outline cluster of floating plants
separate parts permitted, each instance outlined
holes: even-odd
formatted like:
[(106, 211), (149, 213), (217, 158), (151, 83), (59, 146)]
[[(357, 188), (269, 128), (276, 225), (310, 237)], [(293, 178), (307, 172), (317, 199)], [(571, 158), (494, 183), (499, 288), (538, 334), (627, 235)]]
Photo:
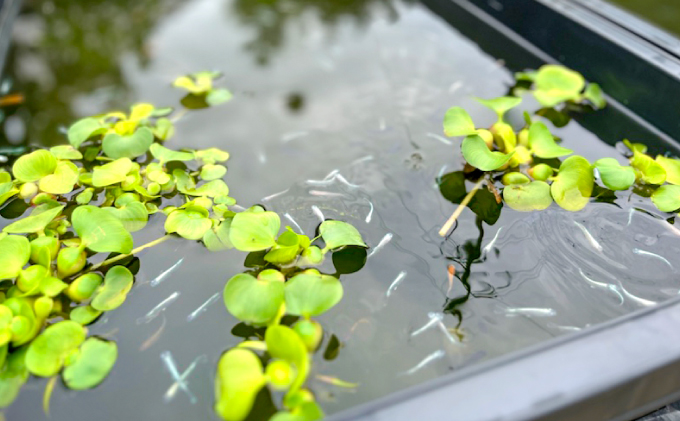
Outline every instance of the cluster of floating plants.
[[(309, 318), (325, 312), (341, 299), (343, 290), (337, 277), (322, 274), (312, 267), (323, 262), (326, 253), (348, 247), (367, 247), (355, 227), (340, 221), (323, 221), (317, 239), (297, 234), (288, 227), (281, 235), (279, 215), (257, 206), (245, 210), (237, 205), (223, 179), (229, 154), (217, 148), (172, 150), (162, 144), (174, 134), (174, 123), (189, 110), (214, 106), (230, 100), (231, 92), (212, 86), (219, 73), (201, 72), (178, 78), (173, 85), (188, 92), (181, 102), (185, 109), (160, 108), (144, 103), (132, 105), (130, 113), (114, 112), (81, 119), (67, 129), (68, 144), (33, 151), (16, 158), (9, 171), (0, 171), (0, 205), (6, 204), (18, 218), (3, 228), (0, 239), (0, 409), (11, 404), (30, 375), (51, 378), (45, 392), (44, 407), (47, 412), (49, 397), (59, 374), (68, 388), (79, 390), (93, 388), (103, 381), (115, 364), (118, 355), (116, 342), (88, 335), (87, 327), (105, 313), (122, 305), (132, 287), (139, 262), (134, 254), (175, 237), (202, 242), (210, 252), (233, 248), (246, 252), (263, 252), (260, 269), (231, 278), (224, 289), (226, 308), (243, 322), (267, 327), (263, 342), (246, 341), (243, 346), (225, 353), (218, 364), (215, 409), (224, 420), (241, 420), (249, 414), (254, 396), (266, 383), (276, 390), (287, 390), (280, 419), (314, 420), (323, 416), (311, 393), (303, 387), (311, 366), (310, 354), (317, 348), (323, 331), (320, 325)], [(165, 217), (165, 236), (135, 248), (131, 233), (143, 229), (151, 217)], [(292, 328), (280, 324), (284, 314), (303, 317)], [(268, 359), (260, 359), (251, 349), (268, 352)], [(268, 361), (264, 371), (261, 361)]]
[[(478, 128), (465, 110), (459, 107), (452, 107), (446, 113), (443, 124), (447, 136), (465, 136), (460, 147), (467, 166), (462, 172), (448, 174), (446, 193), (460, 205), (439, 232), (445, 237), (466, 205), (475, 211), (475, 195), (486, 181), (488, 189), (487, 195), (493, 194), (499, 207), (503, 202), (516, 211), (544, 210), (554, 202), (567, 211), (578, 211), (584, 208), (594, 195), (602, 195), (604, 190), (619, 191), (631, 189), (636, 193), (651, 199), (658, 209), (664, 212), (672, 212), (680, 209), (680, 160), (659, 155), (654, 158), (646, 154), (646, 145), (623, 140), (628, 149), (629, 166), (620, 165), (617, 159), (608, 157), (591, 162), (559, 144), (557, 139), (543, 122), (533, 120), (528, 113), (524, 113), (525, 125), (518, 132), (503, 119), (506, 112), (518, 106), (523, 100), (518, 96), (506, 96), (493, 99), (479, 101), (497, 114), (498, 119), (489, 129)], [(529, 91), (543, 107), (537, 114), (548, 117), (557, 127), (566, 120), (555, 116), (570, 110), (580, 110), (586, 107), (600, 109), (606, 104), (599, 86), (593, 83), (587, 84), (579, 73), (557, 65), (545, 65), (537, 71), (516, 74), (518, 84), (511, 92), (516, 95)], [(477, 182), (471, 191), (465, 193), (465, 177)], [(493, 213), (484, 215), (480, 208), (476, 212), (486, 220), (499, 217)], [(497, 180), (503, 184), (502, 197), (495, 186)], [(452, 186), (456, 187), (457, 193), (451, 193)]]
[[(8, 171), (0, 171), (0, 203), (17, 219), (3, 228), (0, 239), (0, 409), (11, 404), (30, 375), (50, 378), (45, 393), (45, 409), (57, 377), (73, 390), (94, 388), (105, 379), (117, 360), (116, 342), (89, 335), (86, 328), (103, 314), (122, 305), (132, 287), (139, 262), (134, 254), (174, 237), (201, 242), (210, 252), (234, 248), (247, 253), (245, 271), (227, 280), (223, 296), (226, 309), (246, 327), (245, 341), (223, 353), (216, 368), (215, 411), (225, 421), (241, 421), (248, 417), (261, 390), (268, 387), (281, 401), (271, 419), (278, 421), (313, 421), (324, 416), (306, 382), (311, 372), (312, 356), (320, 346), (325, 331), (314, 318), (334, 307), (342, 299), (341, 269), (330, 275), (319, 270), (329, 252), (335, 262), (342, 252), (360, 250), (353, 272), (365, 263), (367, 246), (356, 228), (343, 221), (323, 220), (313, 239), (281, 225), (280, 216), (257, 205), (246, 209), (236, 205), (224, 180), (229, 153), (216, 148), (171, 150), (162, 144), (174, 135), (174, 123), (188, 111), (222, 104), (232, 97), (228, 90), (214, 87), (218, 72), (201, 72), (178, 78), (173, 85), (186, 91), (180, 111), (144, 103), (133, 105), (129, 113), (113, 112), (79, 120), (68, 129), (68, 145), (34, 150), (15, 159)], [(554, 203), (571, 212), (583, 209), (595, 194), (631, 189), (648, 198), (664, 213), (680, 210), (680, 159), (646, 155), (646, 146), (625, 140), (630, 166), (620, 165), (616, 158), (604, 158), (592, 163), (559, 144), (546, 125), (525, 113), (525, 126), (516, 131), (503, 116), (523, 101), (517, 95), (479, 101), (497, 114), (498, 120), (488, 129), (477, 127), (467, 112), (458, 106), (447, 110), (443, 129), (448, 136), (464, 136), (461, 147), (466, 169), (443, 176), (439, 187), (448, 199), (461, 204), (439, 233), (446, 236), (463, 208), (468, 206), (483, 220), (493, 224), (499, 213), (488, 211), (479, 196), (491, 197), (497, 212), (503, 203), (518, 211), (544, 210)], [(587, 84), (581, 75), (558, 65), (545, 65), (537, 71), (518, 74), (513, 95), (529, 92), (544, 107), (536, 113), (560, 125), (565, 111), (605, 107), (602, 91), (597, 84)], [(165, 217), (164, 236), (136, 248), (131, 233), (143, 229), (151, 217)], [(477, 182), (469, 193), (465, 187), (466, 178)], [(338, 386), (349, 385), (335, 377), (328, 380)], [(500, 193), (495, 185), (498, 180), (505, 186)]]

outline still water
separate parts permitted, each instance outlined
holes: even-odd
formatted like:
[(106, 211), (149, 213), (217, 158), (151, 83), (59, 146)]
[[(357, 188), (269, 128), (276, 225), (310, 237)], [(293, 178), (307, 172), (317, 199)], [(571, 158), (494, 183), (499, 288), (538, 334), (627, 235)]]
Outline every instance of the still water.
[[(207, 68), (224, 71), (223, 84), (235, 93), (227, 105), (187, 115), (170, 145), (197, 148), (218, 146), (232, 153), (226, 178), (233, 196), (244, 206), (260, 203), (282, 215), (285, 222), (308, 234), (319, 224), (319, 214), (354, 223), (372, 248), (364, 269), (342, 277), (346, 297), (320, 320), (328, 336), (315, 358), (310, 384), (325, 412), (334, 413), (473, 364), (597, 324), (679, 295), (680, 269), (672, 258), (680, 253), (680, 233), (639, 196), (603, 197), (576, 214), (555, 207), (542, 212), (520, 213), (504, 208), (494, 224), (478, 223), (472, 211), (464, 211), (452, 236), (443, 241), (436, 233), (455, 207), (436, 183), (451, 180), (462, 167), (458, 141), (442, 137), (441, 120), (448, 106), (465, 106), (480, 126), (493, 123), (495, 117), (471, 98), (503, 96), (513, 79), (511, 71), (420, 3), (385, 0), (322, 1), (308, 0), (191, 0), (146, 1), (30, 2), (17, 23), (8, 70), (15, 89), (25, 93), (27, 103), (9, 111), (3, 127), (8, 143), (54, 144), (66, 141), (60, 130), (76, 118), (139, 101), (174, 106), (182, 95), (169, 86), (175, 76)], [(231, 332), (238, 322), (226, 312), (220, 296), (226, 280), (244, 269), (241, 252), (208, 253), (201, 245), (176, 240), (146, 251), (133, 289), (124, 305), (90, 327), (91, 333), (118, 341), (119, 358), (109, 377), (93, 391), (73, 392), (58, 384), (51, 401), (51, 420), (216, 419), (212, 411), (214, 371), (220, 354), (242, 340)], [(615, 148), (574, 121), (557, 132), (564, 144), (591, 159), (617, 155)], [(32, 378), (4, 416), (9, 420), (45, 420), (40, 403), (46, 381)], [(161, 236), (163, 221), (154, 217), (147, 228), (134, 237), (137, 245)], [(317, 375), (335, 376), (360, 385), (354, 389), (340, 389), (315, 379)], [(186, 380), (188, 392), (176, 387), (168, 365), (173, 365)], [(332, 333), (342, 343), (337, 356), (325, 351)], [(517, 127), (523, 123), (520, 110), (507, 116)], [(538, 108), (528, 100), (525, 109)]]

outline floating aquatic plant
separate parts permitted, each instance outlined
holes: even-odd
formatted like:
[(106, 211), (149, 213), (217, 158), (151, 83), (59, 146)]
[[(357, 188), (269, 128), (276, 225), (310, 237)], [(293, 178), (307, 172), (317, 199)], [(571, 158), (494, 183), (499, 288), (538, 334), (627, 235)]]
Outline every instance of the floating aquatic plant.
[[(465, 205), (488, 223), (494, 223), (497, 217), (488, 219), (488, 210), (501, 211), (495, 206), (482, 206), (482, 184), (486, 179), (488, 191), (497, 199), (498, 205), (503, 205), (494, 182), (500, 179), (503, 185), (502, 200), (513, 209), (520, 211), (546, 210), (554, 202), (568, 211), (579, 211), (589, 203), (594, 191), (604, 190), (619, 191), (643, 186), (650, 191), (652, 201), (662, 212), (673, 212), (680, 209), (680, 190), (676, 188), (680, 182), (680, 160), (659, 155), (655, 158), (649, 156), (645, 145), (622, 140), (630, 150), (629, 165), (623, 165), (615, 158), (605, 157), (591, 164), (587, 159), (562, 146), (544, 123), (534, 120), (525, 112), (525, 126), (517, 131), (504, 121), (504, 115), (523, 101), (520, 97), (506, 96), (479, 102), (495, 111), (499, 119), (488, 129), (477, 127), (468, 113), (460, 107), (453, 107), (446, 112), (443, 124), (445, 134), (449, 136), (465, 136), (461, 145), (462, 154), (466, 162), (467, 173), (457, 172), (444, 175), (440, 180), (440, 188), (445, 197), (459, 206), (439, 232), (444, 237), (449, 231)], [(580, 74), (559, 65), (546, 65), (535, 71), (516, 74), (518, 84), (511, 92), (518, 95), (528, 90), (540, 104), (551, 109), (553, 113), (548, 113), (545, 108), (535, 112), (561, 126), (564, 120), (555, 121), (555, 114), (563, 114), (576, 104), (588, 104), (601, 109), (606, 103), (598, 84), (587, 84)], [(465, 183), (466, 177), (478, 181), (470, 192), (466, 192)]]
[[(38, 149), (17, 158), (9, 171), (0, 171), (0, 205), (10, 200), (32, 208), (29, 213), (5, 226), (0, 236), (0, 380), (0, 409), (13, 402), (29, 375), (52, 378), (46, 387), (44, 404), (46, 411), (56, 376), (61, 375), (65, 386), (79, 391), (100, 385), (114, 366), (118, 353), (116, 342), (87, 336), (87, 327), (104, 313), (122, 306), (134, 284), (134, 271), (128, 265), (133, 254), (175, 237), (202, 242), (210, 252), (233, 248), (241, 251), (261, 253), (262, 261), (255, 272), (238, 274), (225, 283), (224, 299), (227, 310), (240, 320), (258, 327), (266, 326), (263, 342), (248, 341), (222, 355), (217, 370), (215, 411), (225, 420), (242, 420), (248, 415), (258, 391), (267, 384), (276, 390), (286, 390), (282, 411), (274, 418), (310, 420), (324, 416), (305, 384), (310, 368), (312, 352), (317, 349), (324, 333), (319, 323), (310, 319), (332, 308), (342, 298), (343, 289), (337, 275), (322, 274), (312, 267), (322, 263), (326, 254), (367, 247), (358, 231), (348, 223), (328, 220), (319, 225), (319, 236), (312, 239), (287, 227), (282, 233), (279, 215), (257, 206), (238, 212), (231, 207), (236, 204), (224, 179), (229, 153), (218, 148), (173, 150), (162, 144), (174, 135), (174, 123), (190, 108), (204, 108), (222, 103), (232, 98), (228, 90), (214, 87), (218, 72), (201, 72), (178, 78), (173, 85), (189, 92), (181, 102), (187, 108), (178, 112), (144, 103), (132, 105), (129, 113), (113, 112), (84, 118), (71, 125), (67, 133), (68, 144), (46, 149)], [(131, 233), (143, 229), (151, 218), (165, 218), (165, 235), (136, 248)], [(301, 318), (291, 327), (281, 324), (285, 314)], [(271, 359), (265, 364), (252, 350), (265, 351)], [(93, 262), (100, 253), (107, 253), (109, 257)]]

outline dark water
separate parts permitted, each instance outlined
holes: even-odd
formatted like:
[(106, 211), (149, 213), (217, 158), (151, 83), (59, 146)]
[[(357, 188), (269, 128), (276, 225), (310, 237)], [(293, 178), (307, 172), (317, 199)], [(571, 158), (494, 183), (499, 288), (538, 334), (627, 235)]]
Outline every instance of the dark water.
[[(517, 213), (505, 207), (495, 225), (477, 224), (473, 214), (465, 210), (453, 235), (444, 242), (436, 233), (455, 207), (442, 196), (434, 180), (462, 167), (458, 142), (442, 138), (441, 119), (451, 105), (467, 107), (479, 125), (492, 124), (494, 116), (473, 101), (472, 95), (486, 98), (505, 94), (513, 73), (421, 4), (396, 1), (360, 1), (266, 0), (165, 2), (149, 1), (33, 2), (18, 23), (9, 71), (28, 100), (5, 123), (6, 138), (20, 142), (22, 121), (27, 142), (49, 144), (65, 141), (59, 130), (73, 119), (141, 100), (163, 105), (175, 105), (181, 95), (168, 86), (176, 75), (203, 69), (219, 69), (236, 98), (224, 106), (188, 115), (179, 125), (171, 146), (222, 147), (231, 152), (227, 182), (241, 205), (262, 203), (310, 233), (320, 221), (313, 205), (326, 217), (349, 220), (363, 232), (373, 252), (362, 271), (342, 277), (346, 295), (339, 305), (319, 318), (327, 333), (336, 335), (343, 344), (336, 359), (326, 360), (320, 351), (314, 358), (314, 372), (361, 384), (357, 389), (340, 389), (312, 379), (309, 384), (327, 413), (333, 413), (456, 370), (611, 319), (674, 297), (680, 292), (680, 273), (674, 259), (680, 251), (680, 231), (663, 220), (646, 198), (624, 196), (591, 204), (582, 212), (570, 213), (555, 207), (536, 213)], [(214, 369), (221, 353), (241, 340), (229, 332), (238, 322), (225, 311), (220, 294), (227, 279), (244, 269), (242, 252), (211, 254), (198, 245), (177, 240), (144, 252), (136, 284), (124, 305), (91, 327), (91, 332), (117, 340), (120, 356), (109, 378), (93, 391), (72, 392), (58, 384), (51, 402), (51, 420), (212, 419)], [(557, 131), (566, 145), (591, 159), (617, 155), (615, 149), (575, 122)], [(40, 403), (46, 381), (32, 379), (4, 416), (9, 420), (45, 420)], [(187, 378), (192, 397), (180, 390), (167, 395), (173, 381), (160, 355), (170, 352), (181, 373), (195, 363)], [(138, 245), (162, 235), (162, 219), (153, 218), (148, 228), (135, 236)], [(449, 283), (447, 265), (456, 267), (456, 279)], [(521, 112), (513, 112), (509, 120), (521, 126)], [(441, 319), (441, 325), (420, 329), (432, 320)]]

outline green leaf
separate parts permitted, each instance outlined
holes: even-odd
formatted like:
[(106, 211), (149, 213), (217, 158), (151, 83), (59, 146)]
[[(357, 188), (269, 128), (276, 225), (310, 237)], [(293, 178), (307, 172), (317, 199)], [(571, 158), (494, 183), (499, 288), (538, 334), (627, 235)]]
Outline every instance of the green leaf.
[(23, 347), (13, 351), (7, 356), (6, 361), (0, 372), (0, 408), (6, 408), (16, 399), (22, 387), (30, 376), (25, 364), (25, 358), (28, 347)]
[(91, 137), (102, 132), (104, 128), (98, 120), (94, 118), (88, 117), (78, 121), (69, 127), (67, 135), (70, 144), (75, 148), (79, 148), (81, 144)]
[(235, 215), (232, 222), (229, 237), (231, 242), (235, 248), (241, 251), (258, 251), (267, 249), (276, 245), (276, 237), (280, 229), (280, 218), (276, 213), (268, 211), (259, 212), (245, 211)]
[(212, 221), (209, 217), (209, 212), (204, 208), (200, 206), (190, 205), (183, 209), (178, 209), (170, 213), (167, 218), (165, 224), (165, 230), (169, 233), (176, 233), (185, 238), (191, 240), (200, 240), (212, 226)]
[(298, 255), (301, 249), (309, 248), (310, 241), (308, 237), (303, 235), (299, 235), (287, 227), (285, 231), (278, 237), (277, 244), (263, 257), (267, 261), (276, 264), (284, 264), (292, 262)]
[[(175, 127), (171, 120), (164, 118), (159, 118), (156, 122), (155, 128), (153, 127), (152, 131), (155, 137), (161, 140), (161, 141), (165, 141), (173, 136), (175, 132)], [(170, 113), (172, 110), (170, 108)]]
[(71, 145), (58, 145), (50, 148), (50, 153), (58, 159), (69, 160), (79, 160), (83, 158), (83, 154)]
[(284, 300), (284, 277), (280, 272), (269, 269), (261, 272), (258, 278), (246, 273), (237, 274), (230, 279), (225, 286), (223, 295), (226, 308), (233, 316), (242, 321), (255, 324), (266, 324), (275, 318)]
[(514, 210), (526, 212), (537, 210), (543, 210), (549, 207), (553, 201), (551, 194), (551, 188), (545, 181), (534, 181), (527, 184), (514, 184), (503, 189), (503, 197), (506, 203)]
[(302, 316), (306, 318), (317, 316), (327, 311), (339, 302), (343, 295), (343, 288), (339, 280), (333, 276), (309, 273), (300, 273), (292, 278), (286, 283), (285, 290), (286, 313), (293, 315)]
[(230, 249), (234, 247), (229, 238), (232, 219), (230, 218), (215, 225), (204, 234), (202, 241), (208, 250), (213, 252), (226, 249)]
[(65, 206), (59, 206), (52, 208), (41, 205), (33, 210), (30, 216), (25, 217), (6, 226), (2, 231), (5, 232), (14, 234), (25, 233), (35, 233), (44, 230), (47, 225), (59, 215), (60, 215)]
[(562, 102), (569, 100), (578, 100), (581, 92), (585, 85), (585, 81), (579, 73), (558, 65), (544, 65), (539, 70), (535, 78), (536, 89), (533, 94), (543, 106), (552, 107)]
[(528, 137), (529, 135), (529, 145), (533, 154), (540, 158), (550, 159), (572, 154), (573, 150), (562, 147), (558, 145), (547, 127), (542, 122), (534, 122), (530, 127)]
[(352, 246), (367, 247), (360, 234), (356, 228), (345, 222), (333, 220), (327, 220), (322, 223), (319, 228), (319, 232), (327, 246), (325, 248), (331, 250), (346, 246)]
[(494, 111), (497, 115), (499, 120), (502, 120), (505, 113), (509, 110), (518, 106), (522, 101), (521, 97), (506, 96), (501, 97), (485, 100), (486, 99), (475, 98), (478, 102)]
[(99, 317), (103, 312), (95, 309), (88, 305), (74, 308), (69, 315), (69, 319), (74, 321), (82, 325), (87, 325), (91, 323)]
[(671, 184), (680, 185), (680, 160), (673, 158), (668, 158), (657, 154), (656, 161), (665, 171), (667, 176), (665, 181)]
[(254, 404), (257, 394), (266, 383), (262, 365), (259, 358), (251, 351), (243, 348), (234, 348), (223, 354), (218, 363), (215, 385), (215, 412), (225, 421), (242, 421), (248, 416)]
[(595, 162), (593, 165), (598, 171), (603, 184), (608, 188), (616, 191), (629, 189), (635, 182), (635, 172), (633, 168), (629, 166), (621, 166), (617, 160), (613, 158), (604, 158)]
[(15, 161), (12, 170), (14, 177), (18, 180), (24, 182), (32, 182), (37, 181), (44, 177), (53, 173), (57, 166), (57, 159), (47, 150), (41, 149), (22, 156)]
[(99, 384), (104, 380), (111, 370), (116, 361), (118, 354), (117, 346), (115, 342), (103, 340), (95, 337), (90, 337), (83, 343), (77, 356), (73, 362), (65, 368), (62, 376), (67, 387), (76, 390), (83, 390), (93, 388)]
[(83, 205), (77, 207), (73, 212), (71, 216), (73, 227), (85, 246), (91, 250), (97, 252), (115, 252), (125, 254), (130, 253), (133, 247), (133, 238), (118, 219), (103, 209), (89, 205)]
[(482, 138), (477, 135), (466, 136), (462, 144), (462, 152), (464, 157), (468, 164), (483, 171), (493, 171), (505, 165), (512, 158), (512, 153), (506, 154), (499, 152), (491, 152)]
[(584, 97), (593, 104), (596, 109), (603, 109), (606, 105), (606, 101), (604, 97), (603, 92), (600, 86), (596, 83), (589, 83), (586, 88), (584, 93)]
[(232, 97), (232, 93), (225, 89), (214, 89), (207, 93), (205, 100), (211, 106), (215, 106), (223, 103), (229, 101)]
[(76, 302), (81, 302), (90, 299), (91, 297), (97, 290), (102, 283), (103, 279), (99, 274), (93, 273), (87, 273), (80, 276), (70, 283), (65, 293), (70, 299)]
[(176, 151), (165, 147), (157, 143), (155, 143), (150, 146), (150, 151), (155, 158), (163, 163), (178, 161), (184, 162), (194, 160), (194, 154), (190, 152), (186, 152)]
[(140, 230), (145, 227), (148, 221), (148, 212), (144, 204), (138, 201), (132, 201), (118, 208), (108, 207), (103, 208), (121, 222), (126, 230), (130, 232), (135, 232)]
[(656, 190), (651, 196), (652, 201), (658, 209), (664, 212), (673, 212), (680, 209), (680, 186), (674, 185), (663, 185)]
[(305, 401), (295, 408), (293, 412), (283, 411), (278, 412), (271, 417), (269, 421), (316, 421), (324, 418), (324, 414), (320, 406), (315, 401)]
[(216, 180), (222, 178), (226, 174), (227, 170), (226, 166), (210, 164), (205, 164), (201, 169), (200, 178), (206, 181)]
[(39, 189), (44, 192), (56, 195), (63, 195), (71, 192), (78, 181), (79, 175), (78, 167), (70, 161), (59, 161), (53, 174), (48, 175), (42, 178), (39, 182)]
[(214, 164), (220, 162), (226, 162), (229, 158), (229, 153), (221, 150), (217, 148), (208, 148), (208, 149), (196, 151), (195, 154), (196, 158), (202, 161), (206, 164)]
[(530, 176), (538, 181), (546, 181), (552, 176), (554, 171), (552, 167), (544, 163), (541, 163), (536, 165), (528, 170)]
[(110, 133), (105, 136), (102, 142), (102, 147), (105, 154), (109, 157), (114, 159), (123, 158), (135, 158), (145, 154), (153, 143), (154, 137), (150, 129), (142, 126), (130, 135), (122, 136), (116, 133)]
[(272, 357), (284, 360), (295, 365), (297, 372), (296, 378), (291, 386), (289, 390), (288, 395), (295, 393), (304, 383), (309, 373), (310, 363), (305, 344), (296, 332), (289, 327), (282, 325), (274, 325), (267, 328), (265, 335), (265, 341), (267, 346), (267, 350)]
[(30, 244), (27, 238), (23, 236), (11, 235), (6, 235), (0, 239), (0, 250), (3, 250), (0, 254), (0, 280), (14, 278), (18, 276), (24, 266), (28, 263), (30, 255)]
[(133, 164), (131, 160), (127, 158), (121, 158), (100, 166), (95, 166), (92, 175), (92, 185), (96, 187), (105, 187), (125, 181), (127, 174), (133, 169)]
[(519, 184), (527, 184), (532, 181), (526, 175), (519, 172), (513, 172), (509, 172), (503, 175), (502, 180), (502, 184), (506, 186), (510, 185)]
[(505, 153), (509, 153), (514, 151), (517, 145), (517, 137), (513, 127), (503, 121), (498, 121), (492, 125), (491, 130), (496, 136), (496, 140), (500, 139), (499, 146)]
[(120, 306), (125, 300), (127, 294), (133, 286), (133, 275), (125, 266), (113, 266), (106, 274), (103, 284), (94, 296), (90, 305), (95, 309), (101, 311), (110, 311)]
[(644, 153), (640, 148), (634, 145), (631, 145), (629, 141), (625, 140), (623, 141), (630, 147), (633, 152), (633, 156), (630, 160), (631, 165), (636, 171), (636, 177), (648, 184), (661, 185), (666, 181), (667, 174), (663, 166), (652, 158)]
[(578, 211), (585, 207), (589, 201), (594, 187), (594, 178), (592, 168), (589, 162), (584, 157), (578, 156), (571, 156), (560, 164), (559, 172), (555, 180), (551, 186), (551, 193), (556, 203), (563, 208), (569, 211)]
[(4, 204), (7, 200), (19, 193), (19, 189), (15, 188), (13, 182), (6, 182), (0, 184), (0, 205)]
[(225, 196), (229, 194), (229, 189), (226, 183), (222, 180), (212, 180), (194, 189), (185, 190), (183, 193), (192, 196), (216, 197), (221, 196)]
[(452, 107), (446, 112), (443, 123), (444, 133), (448, 136), (465, 136), (475, 134), (476, 132), (475, 126), (467, 111), (460, 107)]
[(27, 369), (34, 375), (44, 377), (50, 377), (58, 373), (71, 353), (76, 350), (85, 339), (86, 331), (81, 325), (73, 321), (65, 320), (49, 326), (37, 337), (29, 345), (25, 360)]
[(138, 121), (151, 117), (155, 108), (152, 104), (146, 103), (137, 103), (132, 106), (130, 115), (129, 120), (134, 121)]

